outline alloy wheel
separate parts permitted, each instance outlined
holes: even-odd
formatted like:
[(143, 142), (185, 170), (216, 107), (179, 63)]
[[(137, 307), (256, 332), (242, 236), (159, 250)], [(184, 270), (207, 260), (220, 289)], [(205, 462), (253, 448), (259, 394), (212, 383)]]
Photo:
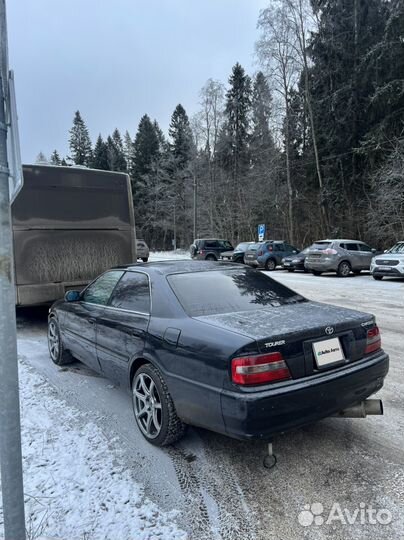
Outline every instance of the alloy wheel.
[(153, 439), (157, 437), (161, 431), (162, 419), (162, 405), (160, 396), (157, 388), (152, 378), (147, 373), (139, 373), (136, 378), (133, 387), (133, 399), (135, 416), (139, 427), (144, 435), (149, 439)]
[(51, 320), (48, 327), (48, 342), (49, 352), (52, 360), (55, 362), (57, 361), (59, 354), (59, 331), (55, 321)]
[(343, 277), (347, 277), (350, 273), (350, 266), (346, 263), (342, 263), (341, 266), (340, 272)]

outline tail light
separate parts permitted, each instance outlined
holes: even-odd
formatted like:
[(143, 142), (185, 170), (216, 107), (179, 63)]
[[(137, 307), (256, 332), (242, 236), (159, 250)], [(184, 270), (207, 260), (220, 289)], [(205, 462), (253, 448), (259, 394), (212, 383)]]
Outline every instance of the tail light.
[(323, 253), (327, 255), (333, 255), (337, 254), (337, 251), (336, 250), (331, 248), (326, 248), (328, 249), (323, 250)]
[(273, 251), (273, 246), (271, 245), (268, 246), (268, 251)]
[(196, 252), (202, 255), (204, 254), (204, 250), (199, 250), (199, 252)]
[(367, 341), (366, 345), (365, 354), (369, 354), (376, 351), (381, 349), (381, 339), (380, 332), (379, 328), (376, 326), (368, 330), (367, 335)]
[(280, 352), (275, 352), (268, 354), (236, 358), (232, 359), (232, 380), (235, 384), (244, 385), (256, 385), (283, 380), (291, 378), (289, 370)]

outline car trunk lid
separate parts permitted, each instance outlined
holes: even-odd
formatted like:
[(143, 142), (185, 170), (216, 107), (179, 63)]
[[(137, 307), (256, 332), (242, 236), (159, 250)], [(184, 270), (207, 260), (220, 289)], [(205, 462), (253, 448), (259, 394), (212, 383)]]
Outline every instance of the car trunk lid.
[(275, 307), (263, 307), (257, 310), (196, 317), (199, 321), (248, 336), (256, 343), (257, 354), (276, 352), (280, 352), (285, 360), (294, 379), (317, 373), (324, 369), (330, 369), (330, 365), (319, 367), (314, 356), (313, 343), (320, 343), (325, 350), (339, 343), (345, 358), (344, 362), (335, 363), (334, 367), (340, 367), (342, 363), (350, 363), (363, 357), (366, 344), (367, 329), (374, 325), (374, 319), (372, 315), (321, 303), (304, 301), (294, 304)]

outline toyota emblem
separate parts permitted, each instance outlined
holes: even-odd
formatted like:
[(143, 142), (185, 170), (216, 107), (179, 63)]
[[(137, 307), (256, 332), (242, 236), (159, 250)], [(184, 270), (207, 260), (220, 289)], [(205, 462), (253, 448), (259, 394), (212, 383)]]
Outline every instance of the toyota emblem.
[(329, 326), (325, 328), (325, 333), (328, 335), (332, 335), (334, 332), (334, 328), (330, 326)]

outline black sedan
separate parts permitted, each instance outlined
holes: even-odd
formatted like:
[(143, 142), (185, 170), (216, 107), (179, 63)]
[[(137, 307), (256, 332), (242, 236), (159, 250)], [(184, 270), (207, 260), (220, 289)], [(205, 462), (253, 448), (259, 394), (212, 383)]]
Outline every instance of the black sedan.
[(283, 258), (281, 262), (282, 267), (290, 272), (294, 272), (295, 270), (299, 270), (307, 272), (306, 267), (305, 269), (304, 263), (306, 256), (310, 249), (310, 247), (308, 247), (296, 254)]
[(81, 292), (69, 291), (64, 300), (55, 303), (49, 311), (48, 339), (51, 359), (57, 365), (69, 363), (75, 358), (131, 390), (135, 417), (140, 431), (149, 442), (158, 445), (171, 444), (182, 436), (188, 423), (241, 439), (259, 438), (269, 441), (274, 434), (319, 420), (360, 402), (381, 388), (388, 369), (388, 357), (381, 348), (379, 330), (372, 315), (309, 301), (261, 272), (233, 263), (189, 261), (167, 261), (116, 268), (104, 273)]

